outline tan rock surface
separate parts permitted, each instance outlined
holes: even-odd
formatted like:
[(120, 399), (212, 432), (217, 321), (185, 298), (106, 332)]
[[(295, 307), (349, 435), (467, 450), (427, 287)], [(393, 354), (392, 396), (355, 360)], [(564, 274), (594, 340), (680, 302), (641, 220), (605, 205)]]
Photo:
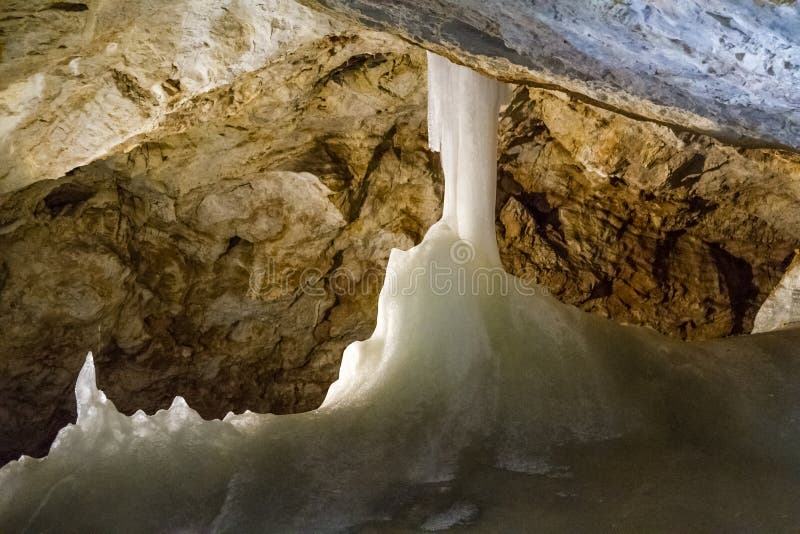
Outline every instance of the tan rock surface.
[(791, 208), (800, 202), (800, 156), (783, 152), (730, 147), (703, 136), (673, 131), (666, 127), (629, 118), (577, 102), (558, 93), (524, 88), (518, 90), (503, 122), (500, 163), (499, 232), (504, 260), (511, 271), (546, 285), (561, 300), (620, 321), (646, 325), (665, 333), (689, 339), (702, 339), (750, 332), (758, 307), (782, 275), (800, 235), (800, 212)]
[[(424, 53), (394, 38), (372, 33), (339, 31), (285, 51), (266, 68), (242, 74), (235, 81), (187, 99), (145, 133), (129, 139), (95, 162), (75, 169), (59, 180), (46, 180), (0, 197), (0, 310), (5, 330), (0, 340), (1, 452), (6, 460), (22, 451), (42, 453), (57, 429), (72, 417), (71, 386), (87, 350), (95, 350), (100, 382), (124, 411), (155, 411), (180, 393), (206, 417), (219, 417), (229, 410), (288, 412), (314, 408), (336, 375), (343, 348), (354, 339), (367, 337), (373, 328), (376, 301), (390, 247), (410, 248), (438, 217), (442, 181), (425, 146)], [(13, 135), (22, 144), (37, 136), (25, 130)], [(78, 132), (96, 119), (87, 117), (71, 126)]]
[(11, 191), (41, 179), (57, 178), (72, 169), (106, 155), (130, 138), (153, 130), (169, 115), (182, 109), (194, 97), (230, 83), (238, 77), (279, 61), (283, 55), (342, 31), (344, 27), (289, 0), (262, 0), (258, 2), (234, 0), (213, 0), (162, 2), (155, 0), (88, 0), (84, 2), (52, 2), (45, 0), (13, 0), (0, 7), (0, 192)]

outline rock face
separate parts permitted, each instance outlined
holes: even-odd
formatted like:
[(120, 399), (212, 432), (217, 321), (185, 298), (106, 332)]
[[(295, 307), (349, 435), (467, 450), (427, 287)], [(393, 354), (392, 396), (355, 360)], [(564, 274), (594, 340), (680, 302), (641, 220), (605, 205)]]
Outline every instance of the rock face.
[[(396, 37), (333, 19), (287, 0), (161, 3), (98, 1), (82, 3), (7, 3), (0, 19), (0, 316), (0, 462), (26, 453), (43, 454), (56, 430), (74, 416), (71, 387), (87, 351), (94, 350), (101, 386), (125, 413), (162, 408), (180, 394), (205, 417), (219, 417), (229, 411), (293, 412), (315, 407), (336, 375), (344, 346), (371, 333), (389, 250), (413, 246), (440, 214), (442, 186), (438, 157), (427, 150), (425, 52)], [(544, 285), (565, 302), (623, 321), (646, 325), (673, 336), (696, 339), (749, 332), (757, 309), (781, 277), (800, 236), (800, 158), (784, 150), (739, 148), (702, 135), (602, 109), (566, 92), (519, 85), (501, 123), (497, 233), (505, 266), (511, 272)], [(477, 65), (511, 77), (517, 66), (480, 58)], [(449, 54), (474, 59), (482, 51), (452, 46)], [(735, 135), (756, 134), (748, 122), (714, 122), (743, 127)], [(690, 110), (686, 124), (695, 128), (696, 110)], [(393, 3), (400, 12), (412, 3)]]
[(536, 0), (408, 0), (388, 2), (381, 0), (302, 0), (308, 5), (323, 8), (336, 15), (401, 35), (487, 73), (512, 81), (557, 86), (618, 110), (743, 143), (776, 143), (800, 149), (800, 96), (796, 89), (800, 81), (800, 5), (794, 0), (746, 0), (732, 3), (721, 0), (679, 0), (655, 3), (644, 0)]
[(556, 92), (519, 88), (502, 124), (500, 165), (499, 234), (504, 260), (510, 271), (548, 286), (559, 299), (622, 321), (651, 326), (664, 333), (694, 340), (750, 332), (757, 308), (781, 278), (800, 236), (800, 213), (794, 208), (800, 201), (800, 156), (791, 153), (728, 147), (712, 139), (629, 118), (587, 105)]
[[(292, 412), (314, 408), (336, 375), (343, 348), (354, 339), (367, 337), (373, 328), (376, 301), (390, 247), (411, 247), (438, 217), (442, 183), (425, 145), (425, 96), (424, 53), (390, 36), (335, 28), (316, 14), (318, 26), (331, 29), (313, 40), (288, 46), (264, 68), (241, 74), (233, 82), (185, 99), (143, 133), (118, 144), (96, 162), (75, 169), (59, 180), (39, 182), (0, 198), (0, 313), (5, 327), (0, 343), (0, 453), (5, 460), (24, 452), (42, 454), (56, 430), (73, 416), (70, 389), (86, 351), (93, 348), (100, 368), (99, 381), (128, 413), (140, 407), (152, 413), (180, 393), (206, 417), (220, 417), (228, 411)], [(48, 178), (78, 159), (54, 157), (56, 141), (34, 129), (11, 134), (16, 152), (34, 141), (44, 146), (42, 178)], [(116, 99), (70, 123), (71, 107), (64, 108), (66, 127), (91, 137), (98, 122), (128, 127), (127, 119), (102, 114), (119, 110)], [(24, 176), (25, 162), (11, 161), (7, 176)], [(52, 102), (42, 101), (39, 109), (56, 109)]]
[(10, 191), (42, 179), (57, 178), (72, 169), (106, 155), (131, 138), (153, 130), (170, 114), (182, 109), (194, 97), (231, 83), (238, 77), (263, 68), (285, 54), (318, 41), (327, 34), (335, 34), (344, 27), (289, 0), (266, 0), (258, 2), (231, 0), (176, 1), (166, 5), (154, 0), (120, 1), (52, 2), (48, 0), (13, 0), (0, 6), (0, 34), (3, 42), (0, 52), (0, 192)]

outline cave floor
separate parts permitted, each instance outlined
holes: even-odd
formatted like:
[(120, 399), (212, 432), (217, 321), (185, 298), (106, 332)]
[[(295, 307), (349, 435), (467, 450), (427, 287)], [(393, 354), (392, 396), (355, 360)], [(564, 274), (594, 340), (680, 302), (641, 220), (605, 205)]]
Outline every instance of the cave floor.
[(718, 453), (707, 447), (636, 440), (612, 440), (604, 443), (562, 448), (554, 452), (547, 472), (540, 474), (516, 473), (479, 463), (457, 482), (440, 484), (416, 494), (392, 520), (362, 526), (356, 532), (418, 532), (422, 525), (435, 525), (437, 516), (462, 515), (464, 521), (449, 530), (467, 532), (527, 532), (550, 533), (593, 532), (667, 533), (682, 532), (800, 532), (800, 469), (789, 465), (730, 453)]

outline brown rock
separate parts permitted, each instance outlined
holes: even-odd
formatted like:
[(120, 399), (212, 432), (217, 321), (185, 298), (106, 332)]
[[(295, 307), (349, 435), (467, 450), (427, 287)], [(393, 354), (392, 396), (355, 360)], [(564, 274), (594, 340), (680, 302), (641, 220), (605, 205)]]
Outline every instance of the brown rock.
[(598, 109), (549, 91), (519, 88), (502, 121), (500, 167), (498, 232), (503, 258), (509, 270), (546, 286), (562, 300), (621, 321), (651, 326), (661, 332), (689, 339), (701, 339), (749, 332), (757, 308), (780, 278), (800, 234), (800, 220), (794, 210), (781, 209), (799, 201), (795, 183), (800, 174), (800, 157), (780, 151), (735, 149), (703, 136), (692, 135)]

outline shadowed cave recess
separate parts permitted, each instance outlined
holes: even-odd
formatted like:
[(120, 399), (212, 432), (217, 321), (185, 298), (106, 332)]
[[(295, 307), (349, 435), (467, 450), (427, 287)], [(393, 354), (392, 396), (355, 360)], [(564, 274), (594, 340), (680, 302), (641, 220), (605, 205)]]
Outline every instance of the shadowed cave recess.
[[(674, 12), (649, 13), (644, 2), (607, 2), (578, 17), (573, 2), (535, 12), (516, 1), (469, 2), (461, 11), (448, 2), (267, 1), (151, 3), (95, 1), (84, 3), (7, 2), (0, 10), (0, 285), (0, 462), (46, 454), (58, 430), (75, 419), (74, 381), (89, 349), (94, 353), (98, 385), (124, 414), (156, 412), (179, 394), (205, 419), (220, 418), (228, 412), (293, 413), (316, 409), (337, 377), (344, 347), (373, 333), (389, 250), (412, 248), (441, 216), (444, 187), (441, 157), (428, 146), (427, 48), (509, 84), (511, 95), (499, 115), (495, 233), (504, 270), (587, 313), (648, 328), (677, 340), (698, 341), (750, 334), (761, 306), (774, 293), (793, 314), (794, 286), (788, 283), (800, 237), (800, 142), (796, 96), (781, 91), (797, 82), (798, 41), (788, 36), (799, 20), (796, 3), (740, 2), (734, 17), (722, 16), (711, 6), (668, 36), (662, 25)], [(677, 50), (647, 68), (626, 52), (641, 39), (645, 50)], [(591, 39), (612, 43), (596, 24), (615, 24), (617, 44), (600, 46)], [(761, 23), (773, 32), (743, 41)], [(708, 80), (687, 74), (700, 63)], [(599, 31), (599, 36), (581, 36), (573, 27)], [(712, 52), (703, 39), (724, 44)]]

